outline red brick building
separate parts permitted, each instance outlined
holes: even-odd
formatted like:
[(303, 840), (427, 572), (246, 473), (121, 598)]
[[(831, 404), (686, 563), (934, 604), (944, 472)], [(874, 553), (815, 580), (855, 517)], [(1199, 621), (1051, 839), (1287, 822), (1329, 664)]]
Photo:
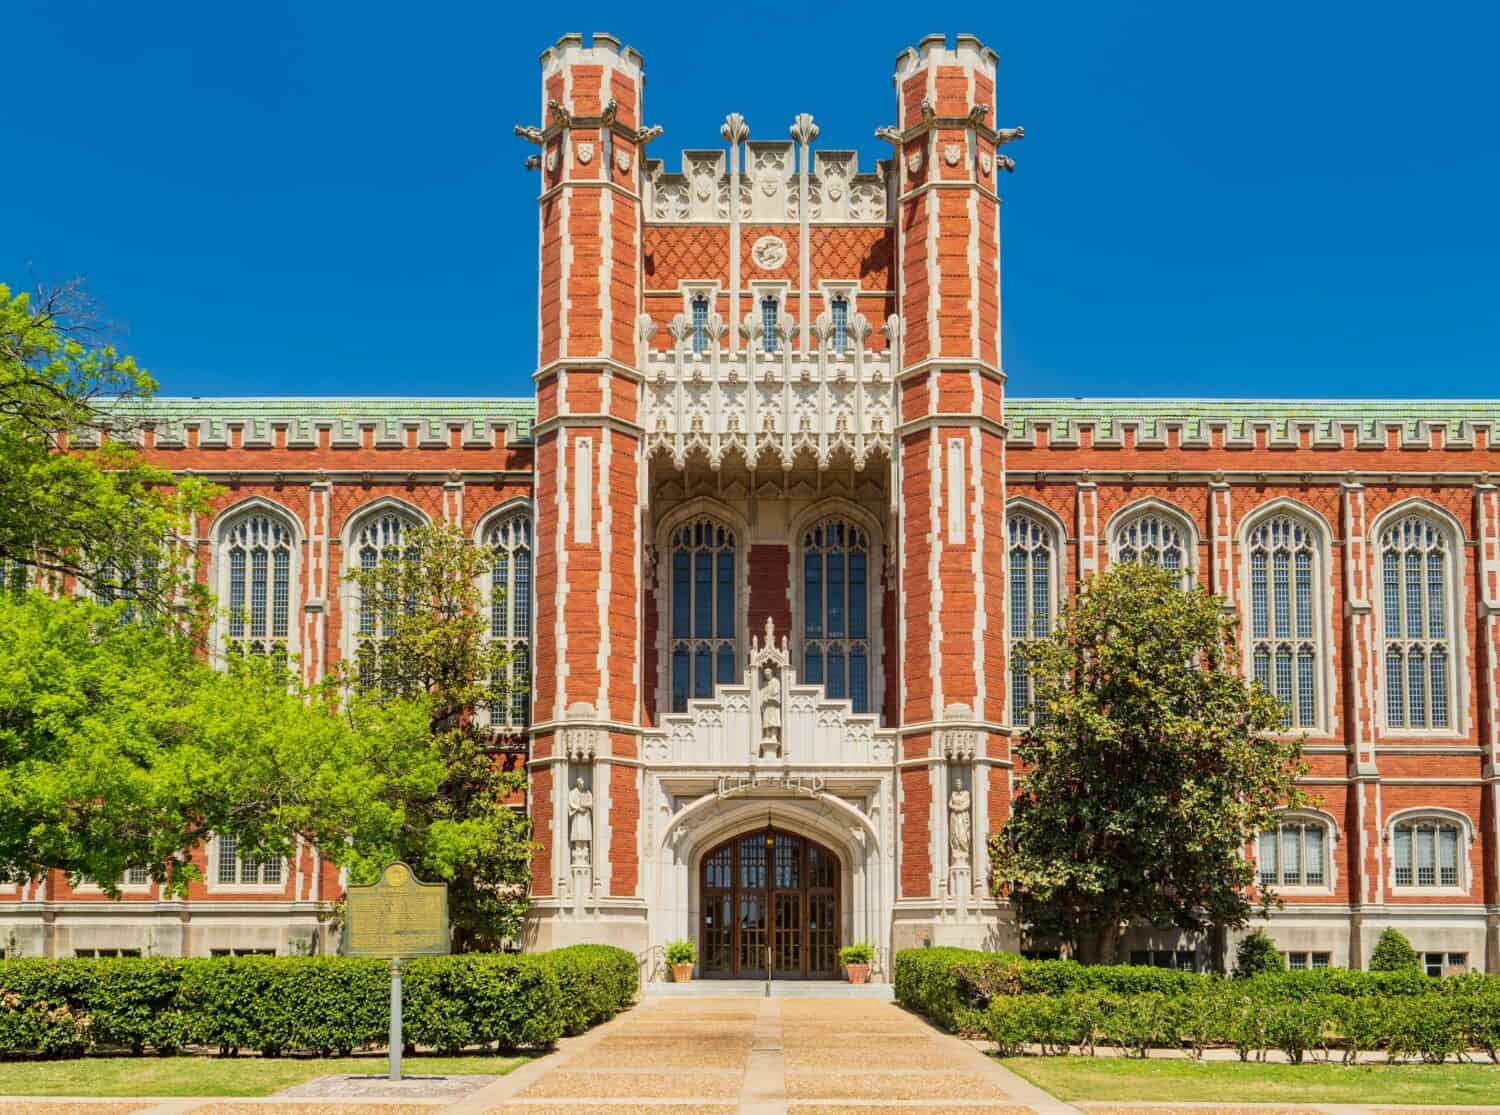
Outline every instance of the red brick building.
[[(1004, 820), (1012, 793), (1011, 742), (1029, 720), (1027, 677), (1008, 657), (1009, 641), (1043, 631), (1081, 581), (1113, 561), (1149, 559), (1178, 567), (1244, 616), (1244, 666), (1285, 703), (1288, 731), (1305, 734), (1319, 808), (1290, 816), (1252, 852), (1287, 900), (1269, 928), (1295, 965), (1363, 966), (1381, 928), (1399, 926), (1434, 967), (1500, 967), (1496, 844), (1500, 771), (1500, 495), (1489, 473), (1500, 405), (1008, 399), (1000, 352), (999, 181), (1015, 131), (999, 127), (995, 54), (971, 37), (926, 39), (897, 58), (890, 160), (861, 168), (854, 152), (823, 147), (809, 115), (755, 137), (738, 114), (725, 119), (719, 145), (684, 152), (673, 168), (650, 156), (641, 56), (603, 35), (565, 37), (543, 54), (539, 125), (523, 128), (540, 181), (539, 340), (534, 399), (163, 399), (142, 436), (152, 458), (224, 485), (220, 506), (197, 525), (199, 566), (227, 609), (222, 637), (282, 644), (316, 678), (371, 633), (343, 572), (420, 521), (450, 521), (496, 552), (494, 635), (516, 645), (531, 695), (512, 712), (526, 734), (535, 835), (533, 944), (612, 940), (649, 957), (671, 938), (696, 938), (702, 975), (829, 974), (841, 943), (1017, 945), (1013, 920), (985, 891), (985, 835)], [(201, 850), (208, 882), (180, 903), (131, 884), (118, 904), (50, 877), (18, 889), (0, 920), (16, 951), (324, 949), (314, 915), (339, 878), (309, 847), (285, 864), (248, 863), (217, 843)], [(1201, 942), (1142, 929), (1126, 945), (1139, 961), (1201, 964)]]

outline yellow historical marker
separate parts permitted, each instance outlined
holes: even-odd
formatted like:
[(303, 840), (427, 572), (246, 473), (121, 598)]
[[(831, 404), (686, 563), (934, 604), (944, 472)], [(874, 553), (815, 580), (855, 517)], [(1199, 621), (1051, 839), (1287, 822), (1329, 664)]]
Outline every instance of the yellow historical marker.
[(390, 1080), (401, 1079), (402, 1028), (401, 993), (401, 961), (414, 957), (444, 955), (451, 952), (446, 883), (420, 883), (407, 865), (399, 862), (388, 865), (374, 884), (347, 887), (341, 951), (346, 955), (383, 958), (391, 961)]

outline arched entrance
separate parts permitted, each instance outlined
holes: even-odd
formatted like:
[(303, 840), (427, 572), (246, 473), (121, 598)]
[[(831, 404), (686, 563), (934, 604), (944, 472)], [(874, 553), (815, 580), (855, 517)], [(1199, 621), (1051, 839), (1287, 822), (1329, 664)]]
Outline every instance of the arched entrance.
[(835, 978), (839, 943), (839, 862), (834, 853), (813, 841), (769, 827), (739, 835), (709, 851), (701, 861), (700, 971), (705, 978), (765, 978), (769, 972), (775, 978)]

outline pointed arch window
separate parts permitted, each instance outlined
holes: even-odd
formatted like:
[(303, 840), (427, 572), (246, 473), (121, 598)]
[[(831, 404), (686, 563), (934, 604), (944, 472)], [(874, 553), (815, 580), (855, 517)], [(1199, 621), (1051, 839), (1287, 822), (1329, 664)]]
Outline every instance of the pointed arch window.
[[(389, 632), (401, 603), (396, 600), (392, 591), (379, 598), (362, 592), (355, 583), (353, 606), (348, 610), (353, 617), (352, 647), (357, 666), (357, 685), (362, 692), (373, 690), (380, 675), (380, 643)], [(410, 533), (420, 525), (415, 516), (388, 508), (374, 513), (363, 522), (355, 533), (351, 556), (355, 566), (365, 572), (373, 571), (384, 561), (417, 559), (418, 551), (410, 539)]]
[(1299, 518), (1278, 514), (1258, 524), (1249, 536), (1251, 658), (1254, 678), (1281, 703), (1283, 727), (1309, 729), (1318, 726), (1321, 707), (1319, 679), (1323, 669), (1323, 644), (1318, 614), (1321, 555), (1317, 533)]
[(689, 699), (711, 697), (714, 685), (735, 681), (737, 642), (736, 539), (734, 530), (707, 516), (698, 516), (675, 528), (670, 539), (671, 626), (670, 657), (671, 708), (675, 712), (685, 711)]
[(1382, 624), (1387, 727), (1413, 729), (1449, 729), (1453, 721), (1452, 627), (1449, 602), (1453, 584), (1452, 548), (1447, 531), (1427, 516), (1407, 514), (1385, 528), (1380, 537)]
[(223, 627), (226, 652), (238, 655), (268, 655), (285, 663), (292, 629), (291, 618), (295, 555), (293, 531), (282, 518), (263, 511), (251, 511), (235, 517), (222, 530), (218, 556), (221, 571), (220, 596), (228, 612)]
[(532, 528), (529, 516), (523, 513), (508, 516), (491, 526), (484, 536), (493, 556), (489, 585), (490, 639), (504, 644), (509, 652), (506, 708), (491, 710), (492, 721), (496, 727), (523, 728), (529, 724), (530, 692), (532, 578)]
[(23, 597), (30, 583), (30, 569), (26, 563), (12, 557), (0, 557), (0, 590), (13, 599), (19, 599)]
[(1184, 587), (1188, 584), (1191, 571), (1191, 541), (1182, 527), (1175, 519), (1154, 511), (1146, 511), (1137, 514), (1123, 522), (1115, 531), (1113, 557), (1116, 562), (1140, 562), (1157, 566), (1179, 573)]
[(867, 532), (848, 519), (837, 517), (820, 521), (806, 531), (803, 538), (802, 599), (802, 681), (823, 685), (829, 698), (850, 700), (855, 714), (870, 710), (870, 544)]
[(1043, 638), (1050, 634), (1055, 614), (1057, 553), (1053, 531), (1037, 518), (1017, 511), (1008, 518), (1010, 584), (1008, 624), (1012, 719), (1018, 726), (1029, 726), (1036, 722), (1035, 696), (1028, 664), (1014, 651), (1017, 645), (1030, 639)]

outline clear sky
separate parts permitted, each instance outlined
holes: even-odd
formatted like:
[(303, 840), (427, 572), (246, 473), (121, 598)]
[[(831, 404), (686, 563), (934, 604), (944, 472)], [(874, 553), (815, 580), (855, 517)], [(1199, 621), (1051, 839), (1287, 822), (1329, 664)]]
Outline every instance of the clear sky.
[(540, 122), (537, 54), (565, 31), (610, 30), (646, 57), (646, 118), (666, 128), (651, 150), (676, 170), (680, 148), (715, 146), (724, 113), (743, 112), (756, 138), (784, 138), (796, 112), (813, 112), (827, 147), (858, 147), (864, 165), (888, 151), (871, 133), (894, 119), (893, 58), (928, 32), (972, 32), (1000, 53), (1000, 123), (1026, 126), (1015, 175), (1002, 181), (1005, 363), (1014, 395), (1500, 397), (1500, 5), (1310, 0), (1241, 5), (1195, 3), (686, 5), (402, 4), (272, 0), (251, 4), (11, 0), (3, 22), (5, 107), (0, 110), (0, 280), (16, 285), (82, 276), (168, 394), (529, 394), (535, 355), (535, 183), (512, 125)]

